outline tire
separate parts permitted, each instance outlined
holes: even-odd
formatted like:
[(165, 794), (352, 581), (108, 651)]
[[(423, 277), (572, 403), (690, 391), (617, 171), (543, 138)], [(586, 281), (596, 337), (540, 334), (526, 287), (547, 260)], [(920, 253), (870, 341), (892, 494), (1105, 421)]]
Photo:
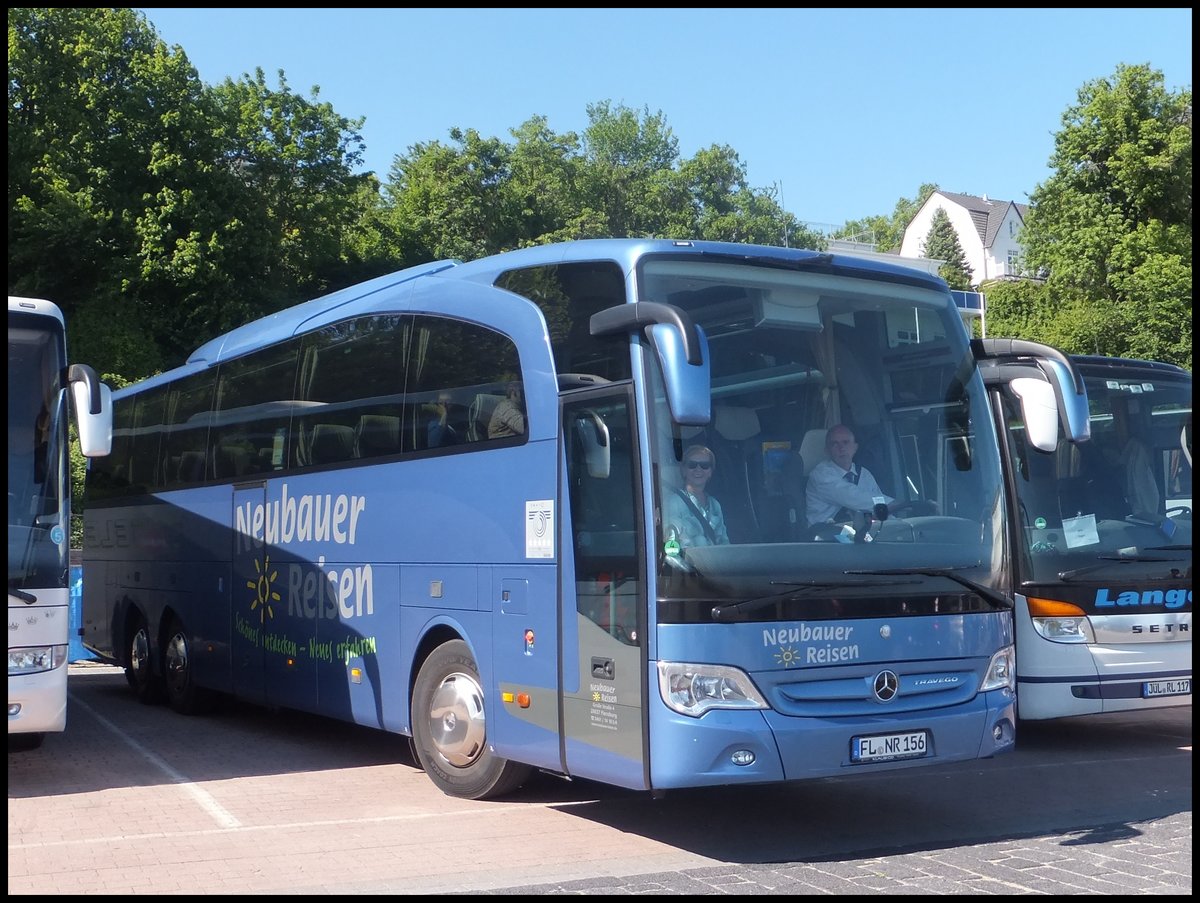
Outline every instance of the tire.
[(34, 733), (8, 734), (8, 740), (9, 752), (17, 752), (32, 751), (41, 747), (46, 735), (42, 732)]
[(145, 620), (139, 617), (127, 640), (125, 676), (128, 683), (142, 703), (149, 705), (161, 702), (165, 694), (162, 678), (154, 671), (148, 626)]
[(487, 799), (502, 796), (516, 790), (530, 774), (530, 768), (496, 756), (488, 747), (485, 719), (484, 695), (476, 665), (465, 641), (454, 640), (437, 647), (421, 666), (415, 685), (412, 703), (413, 721), (413, 745), (422, 768), (438, 788), (450, 796), (471, 799)]
[(163, 669), (166, 698), (172, 708), (181, 714), (190, 715), (204, 714), (213, 708), (214, 693), (196, 686), (190, 639), (180, 619), (174, 618), (170, 625), (163, 651)]

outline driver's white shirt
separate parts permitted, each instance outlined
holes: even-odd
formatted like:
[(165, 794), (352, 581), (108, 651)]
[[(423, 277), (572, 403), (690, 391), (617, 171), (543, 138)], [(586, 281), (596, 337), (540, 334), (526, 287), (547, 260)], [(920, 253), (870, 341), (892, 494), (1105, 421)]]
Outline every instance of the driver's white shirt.
[[(895, 500), (884, 493), (869, 470), (854, 463), (850, 471), (843, 469), (832, 460), (827, 458), (817, 464), (809, 475), (806, 488), (806, 514), (809, 525), (814, 525), (829, 522), (842, 507), (857, 511), (871, 511), (878, 497), (883, 499), (887, 504)], [(846, 480), (846, 475), (853, 471), (858, 473), (857, 484)]]

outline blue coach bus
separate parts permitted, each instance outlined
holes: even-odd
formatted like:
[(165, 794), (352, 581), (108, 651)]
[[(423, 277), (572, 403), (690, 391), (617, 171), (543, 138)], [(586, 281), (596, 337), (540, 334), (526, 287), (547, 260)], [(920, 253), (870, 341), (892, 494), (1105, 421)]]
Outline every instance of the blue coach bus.
[[(1014, 745), (1013, 632), (999, 447), (974, 349), (944, 282), (908, 268), (795, 249), (690, 241), (603, 239), (522, 249), (470, 262), (438, 261), (377, 278), (254, 321), (200, 346), (181, 367), (115, 393), (114, 454), (90, 465), (85, 526), (84, 645), (122, 667), (138, 696), (191, 714), (224, 695), (323, 715), (406, 735), (427, 775), (447, 794), (479, 799), (513, 792), (533, 769), (659, 793), (675, 788), (784, 781), (925, 766), (992, 756)], [(839, 512), (833, 524), (807, 522), (804, 487), (833, 425), (854, 430), (860, 464), (875, 474), (884, 503)], [(725, 535), (690, 545), (674, 519), (687, 449), (710, 455), (709, 492), (720, 504)]]

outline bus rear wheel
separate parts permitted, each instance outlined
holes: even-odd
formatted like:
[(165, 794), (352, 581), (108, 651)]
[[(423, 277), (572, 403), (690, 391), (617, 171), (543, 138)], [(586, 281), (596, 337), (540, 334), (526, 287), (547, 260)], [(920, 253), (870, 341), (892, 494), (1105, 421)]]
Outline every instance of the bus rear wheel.
[(164, 679), (167, 699), (172, 708), (179, 713), (188, 715), (203, 714), (212, 708), (213, 696), (211, 692), (196, 685), (190, 640), (182, 622), (176, 617), (171, 623), (163, 655)]
[(415, 685), (412, 704), (413, 720), (413, 744), (421, 766), (438, 788), (448, 795), (468, 799), (484, 799), (502, 796), (517, 789), (529, 775), (530, 768), (499, 757), (489, 750), (485, 719), (484, 695), (477, 667), (466, 643), (454, 639), (436, 648), (421, 666)]
[(130, 632), (127, 647), (125, 674), (128, 683), (143, 704), (155, 704), (163, 700), (164, 692), (162, 680), (154, 671), (152, 660), (148, 626), (140, 616)]

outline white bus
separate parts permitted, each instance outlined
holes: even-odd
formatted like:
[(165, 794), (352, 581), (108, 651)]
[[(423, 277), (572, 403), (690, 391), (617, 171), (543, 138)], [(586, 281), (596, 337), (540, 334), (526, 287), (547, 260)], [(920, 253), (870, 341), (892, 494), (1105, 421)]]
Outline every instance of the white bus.
[(8, 501), (9, 505), (8, 648), (8, 729), (11, 746), (39, 747), (46, 733), (65, 729), (69, 624), (70, 471), (68, 453), (68, 385), (71, 390), (83, 454), (92, 457), (109, 453), (112, 431), (110, 392), (89, 365), (66, 365), (66, 338), (64, 317), (57, 306), (46, 300), (10, 296), (8, 310)]
[[(1071, 370), (1069, 377), (1048, 379), (1057, 396), (1045, 409), (1064, 408), (1057, 434), (1052, 412), (1048, 428), (1030, 422), (1031, 405), (1021, 396), (1045, 378), (1047, 347), (1015, 340), (983, 340), (984, 348), (1000, 356), (981, 366), (990, 392), (1000, 440), (1010, 516), (1017, 670), (1017, 713), (1021, 721), (1191, 705), (1192, 648), (1191, 487), (1191, 373), (1163, 362), (1098, 356), (1064, 355), (1059, 373)], [(1039, 354), (1040, 364), (1025, 354)]]

